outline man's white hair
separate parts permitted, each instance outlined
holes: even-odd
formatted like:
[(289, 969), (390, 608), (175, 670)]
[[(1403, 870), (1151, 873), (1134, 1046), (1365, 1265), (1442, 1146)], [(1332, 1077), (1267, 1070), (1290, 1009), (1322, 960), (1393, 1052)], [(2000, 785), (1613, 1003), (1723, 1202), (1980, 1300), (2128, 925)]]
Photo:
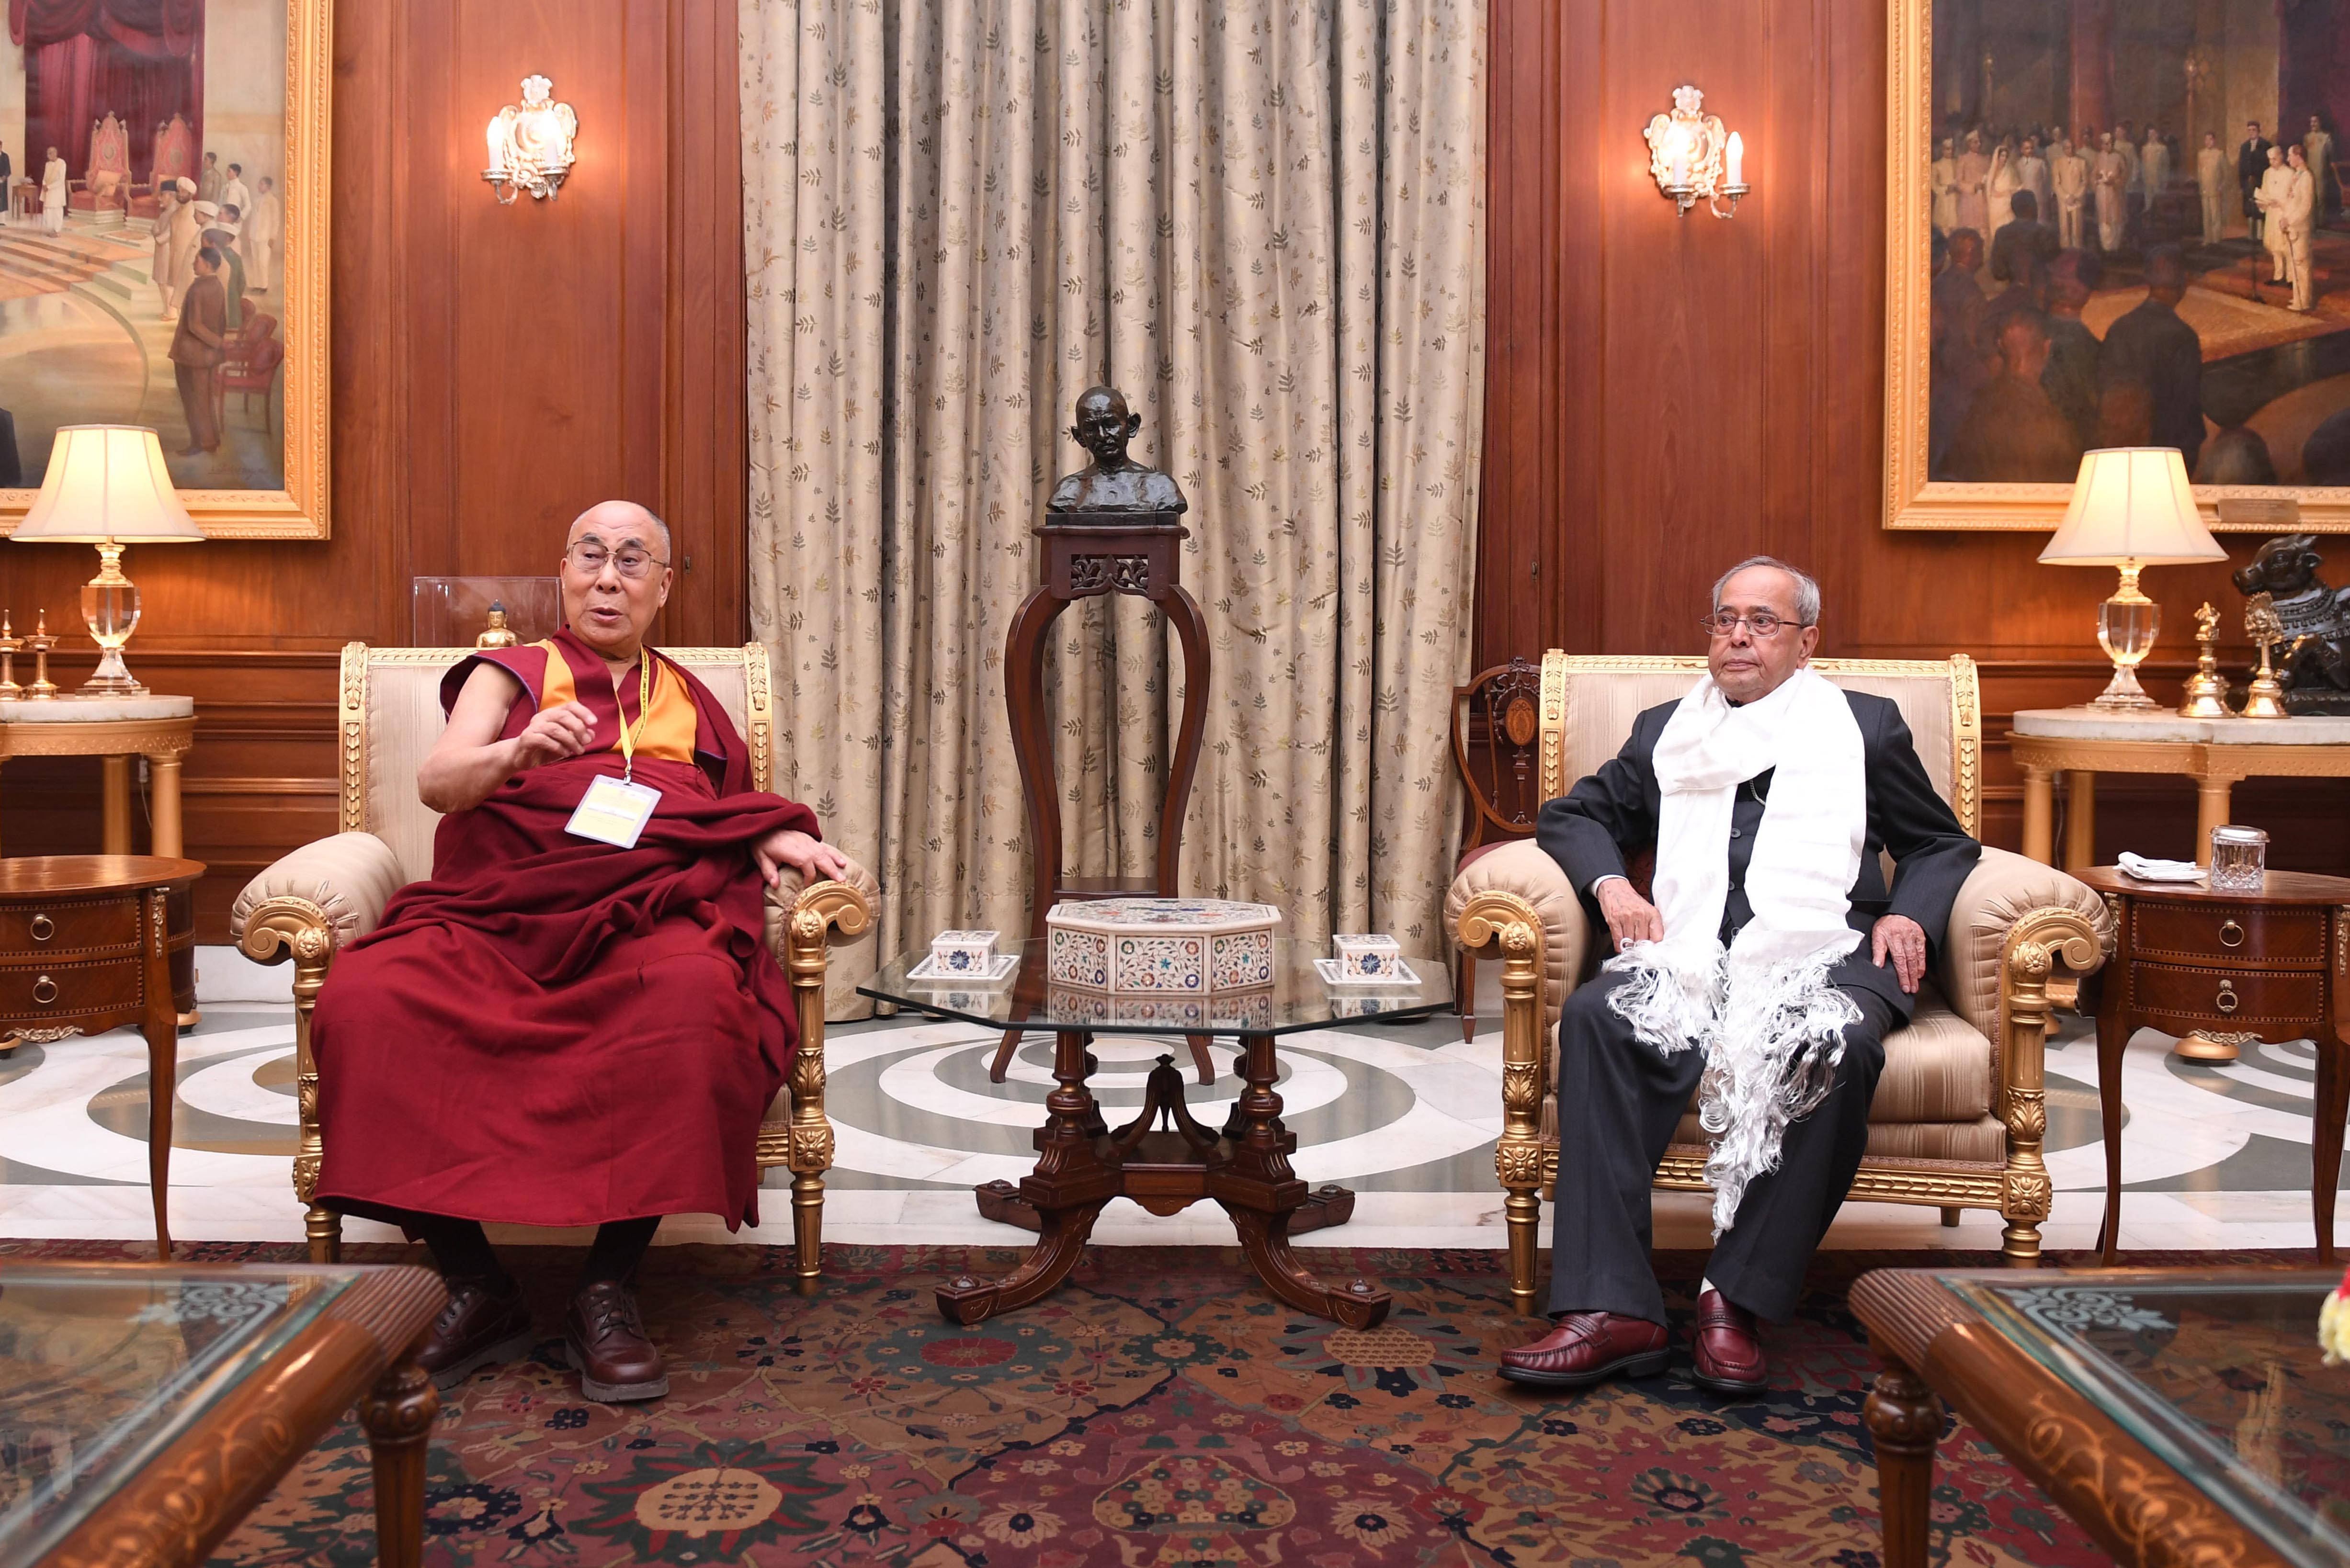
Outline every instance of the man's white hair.
[(1817, 583), (1809, 575), (1782, 560), (1767, 555), (1758, 555), (1741, 561), (1723, 573), (1714, 585), (1711, 603), (1714, 609), (1722, 608), (1722, 594), (1729, 581), (1741, 572), (1756, 567), (1767, 567), (1787, 574), (1796, 584), (1796, 619), (1800, 625), (1810, 626), (1818, 624), (1821, 607), (1821, 594)]
[(605, 506), (619, 504), (628, 506), (639, 513), (660, 534), (661, 549), (665, 556), (673, 553), (671, 531), (664, 520), (639, 503), (629, 502), (617, 499), (600, 503), (587, 509), (576, 518), (571, 525), (574, 529), (591, 514)]

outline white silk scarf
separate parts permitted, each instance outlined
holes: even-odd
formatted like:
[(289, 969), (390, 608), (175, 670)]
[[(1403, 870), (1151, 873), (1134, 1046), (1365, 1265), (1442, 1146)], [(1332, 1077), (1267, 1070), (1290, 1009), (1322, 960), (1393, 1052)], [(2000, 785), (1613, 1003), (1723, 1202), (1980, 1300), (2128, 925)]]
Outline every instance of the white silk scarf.
[[(1653, 757), (1662, 798), (1653, 889), (1666, 932), (1661, 941), (1634, 943), (1605, 966), (1627, 977), (1609, 1001), (1640, 1039), (1667, 1055), (1695, 1047), (1707, 1054), (1700, 1093), (1700, 1122), (1713, 1142), (1705, 1172), (1714, 1190), (1714, 1234), (1730, 1230), (1750, 1181), (1776, 1168), (1785, 1125), (1815, 1108), (1832, 1086), (1845, 1030), (1859, 1011), (1827, 978), (1860, 939), (1846, 921), (1867, 827), (1864, 740), (1844, 693), (1806, 665), (1765, 697), (1733, 708), (1709, 675), (1701, 678), (1669, 719)], [(1753, 912), (1725, 951), (1720, 937), (1729, 889), (1729, 838), (1738, 785), (1776, 769), (1742, 885)]]

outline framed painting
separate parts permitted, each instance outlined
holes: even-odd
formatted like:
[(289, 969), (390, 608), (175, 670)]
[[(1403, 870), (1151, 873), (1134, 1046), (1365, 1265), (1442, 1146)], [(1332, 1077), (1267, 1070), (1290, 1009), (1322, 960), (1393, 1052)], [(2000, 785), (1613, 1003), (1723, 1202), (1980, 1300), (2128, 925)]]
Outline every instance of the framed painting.
[(155, 428), (182, 503), (209, 536), (321, 539), (328, 535), (328, 198), (332, 0), (10, 0), (0, 47), (0, 152), (8, 158), (0, 236), (0, 535), (12, 531), (38, 492), (57, 428), (87, 422)]
[(2350, 4), (2315, 0), (1889, 0), (1887, 523), (1891, 528), (2054, 530), (2084, 449), (2160, 445), (2180, 449), (2209, 524), (2220, 528), (2350, 533), (2350, 235), (2335, 142), (2350, 115)]

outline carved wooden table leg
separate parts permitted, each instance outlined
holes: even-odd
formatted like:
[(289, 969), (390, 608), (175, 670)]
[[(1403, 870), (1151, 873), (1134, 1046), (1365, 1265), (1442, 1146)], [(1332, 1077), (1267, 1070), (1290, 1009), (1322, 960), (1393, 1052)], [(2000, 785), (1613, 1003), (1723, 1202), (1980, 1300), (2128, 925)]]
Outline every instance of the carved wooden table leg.
[(1055, 1034), (1055, 1088), (1047, 1098), (1048, 1121), (1034, 1137), (1041, 1156), (1033, 1173), (1021, 1181), (1020, 1194), (1040, 1215), (1040, 1240), (1014, 1272), (992, 1282), (962, 1276), (935, 1291), (939, 1309), (951, 1322), (967, 1324), (1036, 1300), (1056, 1287), (1078, 1262), (1096, 1219), (1120, 1185), (1117, 1168), (1104, 1161), (1097, 1141), (1103, 1121), (1086, 1082), (1091, 1063), (1086, 1033), (1066, 1032)]
[(1354, 1328), (1370, 1328), (1384, 1320), (1392, 1300), (1387, 1292), (1358, 1277), (1339, 1289), (1324, 1283), (1308, 1272), (1290, 1250), (1290, 1218), (1307, 1197), (1306, 1184), (1295, 1174), (1288, 1160), (1296, 1138), (1280, 1122), (1282, 1101), (1274, 1087), (1278, 1073), (1272, 1037), (1248, 1039), (1237, 1066), (1246, 1085), (1234, 1108), (1241, 1126), (1227, 1164), (1209, 1175), (1209, 1193), (1230, 1213), (1252, 1266), (1276, 1297), (1300, 1309)]
[(422, 1554), (424, 1493), (428, 1441), (440, 1402), (431, 1379), (412, 1359), (404, 1358), (390, 1366), (359, 1407), (359, 1418), (369, 1438), (373, 1468), (380, 1563), (386, 1568), (419, 1568)]
[(1943, 1410), (1935, 1393), (1901, 1363), (1884, 1356), (1885, 1364), (1865, 1403), (1863, 1415), (1876, 1449), (1882, 1525), (1883, 1568), (1929, 1568), (1929, 1515), (1934, 1450), (1943, 1427)]

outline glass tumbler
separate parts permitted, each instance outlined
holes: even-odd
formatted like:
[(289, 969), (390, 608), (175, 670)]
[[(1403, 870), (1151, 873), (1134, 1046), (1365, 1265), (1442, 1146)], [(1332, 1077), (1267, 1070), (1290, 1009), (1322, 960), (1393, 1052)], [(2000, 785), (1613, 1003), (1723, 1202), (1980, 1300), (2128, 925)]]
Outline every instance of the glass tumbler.
[(2221, 826), (2212, 829), (2208, 885), (2214, 891), (2259, 893), (2264, 888), (2265, 851), (2269, 836), (2264, 830), (2241, 826)]

